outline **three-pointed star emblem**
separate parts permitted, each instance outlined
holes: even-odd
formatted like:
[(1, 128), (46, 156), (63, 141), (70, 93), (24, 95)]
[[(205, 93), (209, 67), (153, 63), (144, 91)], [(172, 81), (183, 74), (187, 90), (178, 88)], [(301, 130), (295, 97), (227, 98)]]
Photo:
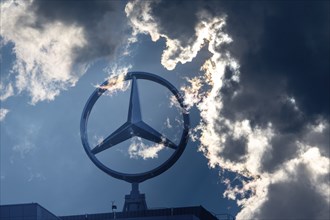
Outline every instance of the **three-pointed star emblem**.
[(135, 77), (132, 77), (131, 90), (129, 106), (128, 117), (126, 122), (106, 138), (99, 144), (91, 150), (94, 155), (114, 146), (122, 142), (135, 136), (157, 143), (161, 143), (165, 146), (171, 148), (175, 150), (178, 148), (177, 145), (163, 135), (147, 124), (143, 122), (141, 112), (139, 97), (137, 81)]

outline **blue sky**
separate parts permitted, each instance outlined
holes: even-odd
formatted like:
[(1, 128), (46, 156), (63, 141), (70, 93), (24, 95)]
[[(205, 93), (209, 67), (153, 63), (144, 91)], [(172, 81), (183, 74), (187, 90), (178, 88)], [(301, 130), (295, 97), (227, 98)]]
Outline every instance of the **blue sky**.
[[(112, 76), (131, 71), (142, 71), (154, 73), (168, 80), (184, 95), (191, 119), (191, 138), (183, 154), (174, 166), (161, 175), (141, 183), (140, 191), (146, 194), (148, 207), (176, 207), (201, 205), (214, 213), (230, 213), (240, 219), (325, 219), (329, 218), (329, 47), (329, 2), (286, 2), (170, 1), (50, 1), (1, 1), (1, 115), (1, 204), (37, 202), (57, 215), (109, 212), (112, 200), (122, 209), (125, 194), (130, 192), (130, 184), (110, 177), (97, 168), (88, 158), (82, 146), (79, 131), (81, 113), (88, 98), (96, 87)], [(144, 120), (174, 140), (181, 132), (178, 109), (172, 103), (169, 91), (155, 84), (138, 80)], [(91, 143), (96, 144), (124, 122), (127, 116), (130, 86), (125, 92), (120, 90), (99, 99), (92, 112), (88, 129)], [(135, 157), (129, 149), (133, 142), (126, 141), (102, 156), (101, 160), (119, 170), (131, 172), (147, 169), (167, 158), (172, 150), (164, 149), (157, 154), (158, 158), (141, 158), (143, 152), (138, 149)]]

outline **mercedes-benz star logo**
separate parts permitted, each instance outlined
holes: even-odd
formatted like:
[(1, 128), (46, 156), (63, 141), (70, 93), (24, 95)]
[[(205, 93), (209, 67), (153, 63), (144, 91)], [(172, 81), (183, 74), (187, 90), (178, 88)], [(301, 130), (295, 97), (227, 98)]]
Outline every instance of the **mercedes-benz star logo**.
[[(139, 183), (156, 176), (162, 173), (171, 167), (176, 162), (183, 152), (188, 141), (189, 127), (189, 114), (184, 109), (183, 98), (174, 86), (164, 79), (154, 74), (143, 72), (128, 72), (126, 75), (124, 80), (132, 80), (128, 114), (127, 120), (125, 123), (112, 133), (99, 144), (92, 149), (89, 145), (87, 131), (87, 124), (89, 115), (97, 99), (108, 89), (104, 88), (108, 85), (108, 81), (105, 82), (98, 88), (94, 92), (90, 97), (86, 104), (82, 114), (80, 130), (81, 134), (81, 139), (85, 150), (90, 159), (94, 162), (95, 165), (108, 174), (116, 178), (124, 180), (131, 183)], [(137, 81), (137, 79), (143, 79), (153, 81), (166, 87), (174, 94), (182, 110), (183, 122), (184, 122), (182, 135), (179, 146), (147, 124), (142, 120), (140, 104)], [(134, 174), (128, 174), (115, 171), (101, 163), (95, 155), (135, 136), (157, 143), (161, 143), (165, 146), (175, 150), (171, 157), (162, 164), (152, 170), (146, 172)]]

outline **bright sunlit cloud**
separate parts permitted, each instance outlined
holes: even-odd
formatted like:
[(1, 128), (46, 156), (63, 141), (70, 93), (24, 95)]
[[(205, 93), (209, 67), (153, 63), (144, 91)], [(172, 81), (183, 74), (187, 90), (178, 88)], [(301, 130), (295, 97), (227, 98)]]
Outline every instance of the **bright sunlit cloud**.
[[(1, 97), (2, 100), (14, 95), (13, 86), (14, 86), (18, 93), (26, 92), (30, 95), (32, 104), (46, 100), (52, 100), (64, 90), (75, 85), (78, 80), (87, 70), (88, 66), (93, 59), (80, 62), (76, 60), (78, 56), (83, 56), (82, 51), (79, 55), (77, 52), (88, 44), (86, 37), (86, 30), (82, 27), (75, 23), (70, 24), (56, 20), (50, 22), (40, 23), (38, 16), (31, 7), (33, 1), (19, 1), (7, 0), (2, 3), (1, 17), (2, 21), (1, 35), (3, 39), (2, 45), (13, 43), (13, 51), (16, 57), (11, 70), (16, 74), (16, 79), (13, 85), (10, 84), (0, 86), (5, 89)], [(102, 40), (104, 34), (107, 35), (109, 31), (105, 33), (97, 36)], [(109, 55), (114, 51), (108, 51)], [(103, 19), (109, 19), (107, 16)]]
[(0, 122), (4, 120), (6, 116), (10, 111), (9, 109), (1, 108), (0, 109)]
[(132, 137), (131, 143), (129, 147), (128, 151), (130, 158), (138, 159), (141, 158), (145, 160), (147, 159), (151, 159), (158, 158), (158, 153), (162, 150), (163, 150), (165, 146), (162, 143), (150, 145), (144, 143), (142, 139), (138, 137), (134, 137), (133, 139)]
[[(2, 21), (1, 34), (3, 38), (4, 44), (13, 43), (16, 57), (12, 70), (17, 73), (15, 85), (19, 93), (26, 92), (31, 96), (31, 103), (34, 104), (40, 101), (47, 100), (53, 100), (61, 91), (75, 84), (80, 76), (86, 71), (86, 65), (75, 65), (74, 59), (75, 59), (74, 51), (78, 48), (83, 47), (86, 43), (82, 28), (75, 25), (69, 25), (56, 21), (45, 24), (42, 28), (36, 26), (37, 15), (28, 8), (33, 1), (15, 1), (10, 0), (2, 2), (1, 8), (1, 17)], [(14, 93), (9, 84), (5, 96), (7, 98)]]

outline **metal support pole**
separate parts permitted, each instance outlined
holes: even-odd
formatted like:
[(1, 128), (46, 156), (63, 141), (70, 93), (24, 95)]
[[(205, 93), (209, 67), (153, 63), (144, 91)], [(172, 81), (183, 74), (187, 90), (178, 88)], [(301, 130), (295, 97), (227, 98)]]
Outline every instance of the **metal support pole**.
[(147, 207), (145, 198), (145, 194), (140, 194), (139, 189), (139, 183), (135, 183), (132, 183), (132, 189), (130, 194), (125, 196), (125, 203), (123, 208), (123, 212), (139, 211), (146, 210), (147, 210)]

